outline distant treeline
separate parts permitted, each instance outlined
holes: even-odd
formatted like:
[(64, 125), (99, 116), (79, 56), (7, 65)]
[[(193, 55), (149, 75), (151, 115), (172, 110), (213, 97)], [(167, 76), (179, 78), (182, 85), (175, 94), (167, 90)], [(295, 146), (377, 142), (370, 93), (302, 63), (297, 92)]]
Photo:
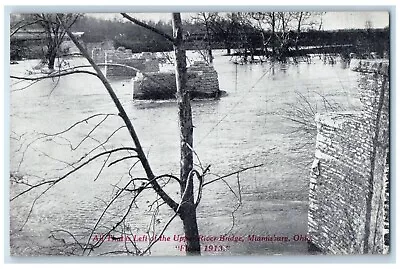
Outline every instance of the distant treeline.
[[(84, 43), (99, 42), (106, 40), (112, 40), (115, 48), (121, 47), (129, 48), (134, 52), (151, 51), (149, 52), (168, 51), (172, 50), (172, 44), (159, 35), (141, 27), (128, 22), (113, 20), (104, 20), (86, 16), (74, 25), (74, 30), (86, 32), (82, 37)], [(318, 46), (341, 45), (352, 45), (350, 52), (366, 53), (374, 51), (381, 54), (385, 51), (389, 52), (389, 45), (390, 37), (389, 28), (383, 29), (348, 29), (332, 31), (327, 31), (309, 30), (300, 32), (297, 42), (297, 46)], [(242, 43), (243, 39), (239, 31), (231, 31), (231, 33), (210, 31), (207, 36), (207, 31), (204, 23), (197, 21), (185, 22), (184, 25), (186, 36), (186, 49), (205, 49), (209, 45), (214, 49), (232, 49), (244, 47)], [(262, 38), (259, 30), (253, 28), (247, 25), (239, 27), (246, 27), (244, 30), (247, 36), (248, 47), (257, 48), (262, 48)], [(148, 24), (154, 27), (172, 35), (172, 27), (170, 23), (161, 21), (157, 22), (148, 21)], [(264, 31), (264, 39), (270, 39), (273, 34), (269, 31)], [(296, 31), (289, 31), (288, 35), (294, 37), (288, 40), (295, 40)], [(295, 46), (294, 41), (293, 44), (288, 43), (291, 48)]]
[(388, 27), (383, 29), (351, 29), (332, 31), (316, 31), (312, 30), (307, 32), (300, 33), (299, 44), (301, 46), (317, 46), (340, 45), (351, 45), (353, 46), (348, 48), (348, 52), (359, 53), (365, 53), (376, 52), (382, 56), (384, 52), (389, 53), (390, 45), (390, 32)]
[[(247, 16), (233, 13), (227, 17), (217, 14), (209, 14), (203, 13), (204, 19), (200, 16), (196, 19), (185, 21), (184, 26), (186, 45), (186, 49), (227, 49), (229, 53), (231, 49), (237, 49), (255, 55), (257, 51), (267, 54), (271, 51), (277, 55), (289, 56), (288, 52), (301, 51), (303, 47), (348, 45), (340, 48), (344, 54), (377, 52), (380, 56), (389, 51), (390, 34), (388, 27), (384, 29), (352, 29), (332, 31), (322, 31), (311, 29), (302, 29), (294, 27), (288, 28), (284, 32), (276, 26), (273, 31), (270, 27), (264, 29), (259, 27)], [(85, 44), (112, 41), (114, 48), (123, 47), (130, 49), (134, 52), (149, 52), (172, 51), (172, 44), (158, 34), (123, 19), (105, 20), (85, 15), (78, 20), (72, 27), (72, 31), (83, 32), (82, 40)], [(32, 58), (40, 58), (43, 53), (44, 40), (12, 39), (11, 44), (11, 59)], [(172, 27), (170, 22), (161, 21), (157, 22), (147, 21), (147, 24), (172, 35)], [(31, 29), (21, 29), (29, 31), (38, 26), (30, 25)], [(29, 50), (35, 47), (35, 52)], [(265, 18), (272, 14), (267, 14)], [(294, 26), (296, 21), (292, 21)], [(308, 49), (308, 53), (313, 52)]]
[[(111, 20), (104, 20), (88, 16), (84, 16), (73, 26), (73, 30), (85, 32), (81, 39), (86, 43), (92, 43), (101, 42), (107, 40), (112, 40), (115, 48), (122, 47), (131, 49), (135, 52), (152, 51), (168, 51), (172, 50), (172, 45), (159, 35), (127, 21)], [(146, 23), (167, 33), (172, 34), (172, 26), (165, 22), (160, 21), (158, 22), (149, 21)]]

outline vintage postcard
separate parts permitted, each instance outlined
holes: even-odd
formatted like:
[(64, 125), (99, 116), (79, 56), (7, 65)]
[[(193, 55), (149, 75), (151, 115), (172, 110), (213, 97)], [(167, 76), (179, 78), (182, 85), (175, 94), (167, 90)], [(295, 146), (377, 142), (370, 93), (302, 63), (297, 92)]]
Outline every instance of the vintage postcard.
[(10, 256), (156, 256), (217, 255), (232, 256), (386, 254), (390, 253), (389, 176), (390, 151), (389, 130), (390, 75), (389, 62), (391, 52), (389, 10), (307, 11), (256, 10), (230, 12), (228, 8), (223, 12), (153, 13), (52, 13), (10, 13), (10, 87), (10, 169), (9, 174)]

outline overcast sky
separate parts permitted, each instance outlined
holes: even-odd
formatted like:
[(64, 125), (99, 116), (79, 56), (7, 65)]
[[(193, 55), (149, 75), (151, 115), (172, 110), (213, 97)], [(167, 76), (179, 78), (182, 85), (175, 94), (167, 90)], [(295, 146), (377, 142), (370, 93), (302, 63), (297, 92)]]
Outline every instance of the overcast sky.
[(353, 28), (364, 28), (367, 21), (371, 22), (373, 28), (383, 28), (389, 25), (389, 14), (386, 12), (327, 12), (323, 18), (323, 28), (326, 30), (338, 29)]
[[(366, 22), (369, 21), (373, 28), (383, 28), (389, 25), (389, 16), (388, 12), (349, 12), (328, 12), (323, 15), (323, 30), (345, 29), (352, 28), (360, 29), (365, 28)], [(160, 20), (167, 21), (171, 19), (171, 13), (129, 13), (136, 18), (144, 20), (149, 20), (158, 21)], [(121, 15), (113, 13), (104, 13), (100, 14), (89, 14), (98, 18), (110, 19), (117, 18), (122, 18)], [(188, 19), (196, 13), (182, 13), (182, 19)]]

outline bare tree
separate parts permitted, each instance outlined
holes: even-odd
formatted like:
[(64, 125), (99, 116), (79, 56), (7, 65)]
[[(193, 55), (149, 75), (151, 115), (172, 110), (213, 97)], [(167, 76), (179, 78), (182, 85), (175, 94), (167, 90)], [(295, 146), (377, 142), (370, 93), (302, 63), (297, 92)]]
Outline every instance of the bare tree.
[(186, 52), (183, 46), (183, 33), (181, 17), (179, 13), (173, 13), (173, 27), (174, 39), (175, 67), (177, 91), (177, 95), (180, 135), (181, 159), (180, 163), (181, 165), (180, 177), (181, 185), (181, 207), (178, 213), (183, 222), (184, 232), (188, 240), (187, 247), (187, 252), (191, 254), (200, 254), (200, 249), (199, 234), (196, 213), (196, 206), (194, 199), (193, 177), (196, 175), (201, 182), (203, 181), (200, 174), (193, 168), (193, 132), (192, 113), (190, 101), (189, 91), (186, 85), (187, 81)]
[[(193, 147), (193, 129), (192, 116), (189, 92), (186, 86), (187, 79), (186, 62), (186, 54), (183, 45), (183, 34), (181, 18), (179, 13), (173, 13), (173, 37), (132, 17), (125, 13), (121, 13), (123, 17), (134, 23), (163, 36), (167, 41), (172, 42), (174, 47), (180, 136), (180, 177), (171, 174), (155, 175), (145, 154), (133, 125), (111, 85), (87, 51), (72, 33), (68, 24), (63, 21), (62, 17), (56, 15), (57, 21), (82, 54), (88, 61), (94, 72), (83, 69), (88, 66), (77, 66), (65, 69), (53, 74), (44, 76), (26, 77), (10, 76), (13, 78), (36, 82), (41, 79), (57, 77), (80, 73), (90, 74), (100, 79), (118, 111), (118, 114), (96, 114), (75, 123), (65, 130), (54, 134), (42, 134), (26, 146), (24, 153), (36, 141), (50, 139), (61, 135), (84, 123), (99, 117), (103, 117), (81, 141), (75, 147), (70, 143), (71, 149), (77, 149), (86, 139), (92, 139), (96, 141), (91, 135), (108, 117), (119, 117), (123, 122), (123, 126), (112, 132), (110, 136), (103, 141), (97, 141), (98, 145), (86, 153), (78, 160), (72, 163), (65, 163), (70, 170), (61, 176), (54, 179), (41, 178), (39, 182), (33, 184), (25, 182), (15, 174), (11, 176), (16, 183), (25, 185), (25, 189), (10, 199), (12, 201), (35, 189), (44, 188), (35, 199), (30, 210), (29, 216), (36, 201), (55, 185), (84, 167), (93, 162), (105, 158), (95, 179), (96, 180), (105, 167), (109, 167), (127, 160), (136, 159), (129, 171), (130, 180), (124, 186), (114, 186), (117, 190), (110, 201), (105, 203), (105, 208), (96, 223), (90, 230), (90, 235), (85, 243), (78, 242), (74, 237), (75, 244), (84, 252), (90, 253), (104, 242), (100, 240), (95, 243), (90, 242), (94, 233), (98, 229), (106, 214), (119, 198), (126, 194), (131, 194), (132, 197), (125, 213), (119, 217), (117, 221), (109, 227), (104, 236), (111, 236), (112, 232), (118, 231), (122, 233), (126, 232), (125, 225), (128, 216), (135, 204), (138, 197), (145, 191), (154, 191), (158, 197), (153, 203), (156, 212), (161, 205), (165, 204), (174, 212), (158, 234), (154, 235), (146, 248), (139, 250), (136, 244), (131, 241), (134, 252), (126, 246), (126, 253), (143, 255), (149, 252), (151, 248), (161, 237), (174, 218), (178, 215), (182, 221), (186, 245), (185, 251), (189, 255), (200, 255), (200, 249), (199, 232), (197, 222), (196, 209), (200, 202), (203, 188), (209, 184), (222, 180), (228, 176), (237, 175), (239, 183), (239, 173), (260, 165), (255, 165), (206, 181), (205, 177), (210, 169), (210, 164), (206, 167), (200, 166), (200, 170), (194, 169), (193, 158), (194, 153), (198, 159)], [(126, 128), (134, 146), (124, 146), (110, 149), (106, 148), (106, 144), (115, 133)], [(162, 189), (168, 184), (170, 180), (178, 181), (180, 188), (180, 202), (176, 201)], [(140, 164), (145, 172), (145, 177), (135, 177), (130, 172), (136, 164)], [(114, 155), (116, 159), (113, 161), (109, 161)], [(195, 193), (195, 185), (197, 185), (197, 190)]]
[(32, 26), (40, 22), (40, 20), (36, 19), (36, 20), (31, 18), (33, 17), (31, 15), (19, 14), (11, 14), (10, 19), (10, 37), (12, 37), (16, 34), (22, 29)]
[[(308, 29), (312, 29), (317, 23), (318, 16), (322, 16), (323, 13), (319, 12), (251, 12), (249, 13), (235, 13), (235, 16), (242, 27), (244, 27), (247, 31), (252, 28), (256, 30), (261, 35), (261, 49), (266, 57), (268, 54), (268, 47), (272, 47), (272, 52), (270, 55), (274, 59), (285, 60), (290, 54), (290, 48), (294, 46), (297, 53), (299, 50), (299, 44), (301, 32)], [(248, 33), (245, 32), (244, 37), (239, 39), (245, 44), (248, 44)]]
[(199, 22), (204, 25), (206, 32), (204, 39), (207, 45), (206, 49), (207, 53), (207, 62), (211, 63), (213, 62), (212, 47), (211, 43), (212, 41), (212, 25), (215, 21), (216, 17), (219, 14), (214, 12), (214, 13), (201, 12), (197, 14), (198, 15), (191, 18), (198, 22)]
[(222, 41), (225, 45), (226, 50), (227, 48), (227, 54), (231, 54), (231, 49), (237, 41), (236, 39), (238, 30), (240, 28), (240, 24), (232, 14), (224, 15), (217, 13), (213, 13), (213, 15), (210, 19), (208, 23), (211, 29), (214, 36), (217, 40)]
[(296, 27), (296, 31), (295, 48), (297, 52), (299, 49), (298, 42), (299, 44), (299, 39), (303, 22), (305, 20), (311, 16), (311, 13), (309, 12), (296, 12), (294, 15), (296, 22), (297, 26)]
[(318, 23), (318, 16), (320, 19), (319, 26), (319, 30), (321, 30), (322, 24), (322, 17), (325, 12), (293, 12), (294, 21), (296, 25), (296, 26), (295, 48), (297, 52), (299, 49), (299, 38), (302, 31), (306, 29), (313, 29)]
[[(273, 57), (276, 53), (277, 41), (276, 43), (277, 25), (277, 18), (276, 12), (253, 12), (249, 13), (250, 19), (254, 21), (253, 24), (255, 28), (259, 31), (262, 37), (262, 46), (265, 56), (269, 55), (267, 50), (268, 46), (271, 46), (272, 50)], [(269, 31), (269, 35), (265, 34)], [(267, 36), (269, 36), (268, 38), (267, 40)]]
[(262, 39), (262, 45), (263, 55), (266, 56), (267, 56), (268, 52), (267, 47), (267, 42), (265, 34), (265, 26), (267, 22), (268, 13), (260, 12), (253, 12), (248, 14), (250, 16), (252, 20), (254, 20), (256, 25), (254, 26), (257, 28), (261, 35)]
[(55, 62), (56, 58), (61, 54), (61, 45), (65, 39), (66, 32), (62, 26), (57, 22), (57, 18), (63, 21), (63, 23), (69, 28), (82, 16), (79, 14), (74, 14), (70, 13), (66, 14), (59, 14), (41, 13), (39, 14), (31, 14), (23, 16), (19, 21), (11, 26), (11, 36), (15, 35), (19, 31), (24, 28), (30, 26), (38, 26), (43, 32), (45, 36), (45, 42), (47, 49), (45, 56), (45, 60), (47, 61), (47, 66), (49, 70), (54, 70)]

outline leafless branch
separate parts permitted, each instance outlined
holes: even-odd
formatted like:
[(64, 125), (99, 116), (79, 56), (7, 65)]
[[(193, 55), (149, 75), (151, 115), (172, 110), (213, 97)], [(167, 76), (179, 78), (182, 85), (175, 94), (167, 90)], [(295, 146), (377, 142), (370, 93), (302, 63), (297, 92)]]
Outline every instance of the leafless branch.
[(59, 23), (62, 25), (69, 37), (85, 57), (96, 72), (97, 75), (105, 87), (115, 105), (119, 112), (120, 117), (122, 118), (126, 126), (135, 145), (138, 157), (145, 171), (148, 178), (149, 178), (153, 188), (163, 199), (171, 208), (175, 210), (178, 205), (169, 195), (165, 193), (159, 185), (156, 180), (151, 180), (155, 178), (155, 177), (146, 156), (145, 155), (142, 147), (132, 123), (129, 118), (126, 112), (107, 79), (105, 77), (100, 69), (92, 59), (87, 51), (71, 32), (70, 30), (60, 18), (58, 18)]
[(29, 219), (33, 211), (33, 209), (37, 201), (53, 186), (50, 185), (35, 198), (32, 203), (29, 211), (27, 215), (23, 224), (19, 230), (20, 231), (22, 231)]
[[(106, 213), (113, 203), (123, 192), (131, 183), (133, 181), (131, 180), (121, 189), (116, 194), (103, 210), (100, 216), (95, 224), (91, 230), (91, 232), (88, 238), (86, 245), (83, 250), (83, 255), (87, 249), (93, 249), (92, 245), (90, 248), (87, 246), (91, 245), (89, 243), (94, 233), (100, 222)], [(107, 236), (111, 231), (110, 231), (105, 235)], [(91, 251), (90, 250), (88, 255), (89, 255)], [(95, 246), (97, 244), (96, 242)]]
[(139, 157), (135, 155), (133, 156), (127, 156), (116, 160), (110, 163), (109, 163), (108, 167), (109, 167), (119, 162), (126, 160), (127, 159), (135, 158)]
[(165, 38), (172, 43), (176, 42), (175, 41), (175, 39), (171, 36), (158, 29), (153, 27), (138, 20), (132, 17), (125, 13), (121, 13), (122, 16), (132, 22), (155, 33), (160, 35)]
[(56, 240), (60, 240), (62, 239), (58, 239), (52, 234), (57, 233), (67, 233), (81, 249), (85, 248), (83, 246), (72, 233), (66, 230), (62, 229), (55, 229), (57, 230), (52, 230), (51, 233)]
[[(166, 175), (161, 175), (149, 180), (141, 186), (137, 188), (132, 190), (128, 189), (128, 186), (135, 180), (147, 180), (143, 178), (135, 178), (130, 180), (124, 187), (119, 189), (119, 190), (116, 194), (104, 209), (102, 213), (93, 227), (92, 232), (88, 238), (87, 244), (89, 244), (91, 238), (93, 234), (100, 222), (103, 218), (105, 214), (111, 206), (122, 193), (126, 191), (130, 191), (134, 193), (134, 197), (131, 199), (131, 203), (129, 204), (128, 209), (124, 215), (104, 236), (107, 236), (114, 230), (123, 223), (130, 212), (132, 207), (134, 204), (137, 198), (144, 190), (149, 189), (155, 189), (152, 187), (148, 187), (153, 185), (153, 181), (159, 180), (164, 177), (168, 177), (175, 178), (174, 176), (165, 174)], [(96, 242), (93, 247), (97, 247), (103, 243)], [(93, 249), (89, 249), (89, 256), (92, 250)], [(179, 205), (176, 209), (179, 210)], [(85, 248), (86, 251), (89, 248)]]
[(240, 175), (238, 172), (236, 175), (237, 177), (237, 181), (238, 193), (237, 195), (225, 180), (223, 180), (237, 199), (237, 204), (231, 213), (232, 219), (232, 223), (231, 227), (227, 233), (228, 234), (232, 231), (235, 225), (235, 219), (236, 221), (235, 214), (240, 207), (241, 207), (242, 203), (241, 187), (240, 180)]
[(88, 74), (96, 76), (99, 76), (95, 73), (90, 71), (82, 70), (74, 70), (76, 71), (64, 72), (56, 73), (43, 76), (31, 77), (27, 77), (15, 76), (11, 75), (10, 78), (15, 79), (25, 80), (30, 81), (35, 81), (49, 78), (53, 78), (65, 76), (73, 74), (84, 73), (84, 74)]
[(151, 242), (148, 246), (140, 255), (142, 256), (148, 252), (154, 244), (158, 242), (170, 224), (175, 218), (178, 214), (178, 212), (175, 212), (174, 214), (168, 221), (165, 225), (163, 229), (161, 231), (156, 239)]
[(29, 143), (27, 144), (23, 152), (22, 153), (21, 159), (18, 165), (17, 170), (18, 172), (24, 160), (25, 156), (26, 153), (29, 148), (37, 141), (45, 138), (43, 135), (42, 137), (38, 137), (33, 140)]
[(20, 193), (12, 198), (11, 199), (10, 201), (12, 201), (19, 197), (35, 188), (48, 184), (51, 186), (53, 186), (70, 175), (77, 171), (91, 162), (96, 159), (104, 155), (119, 151), (128, 151), (126, 150), (136, 151), (136, 149), (131, 147), (122, 147), (124, 148), (119, 148), (103, 152), (96, 155), (92, 157), (91, 158), (67, 173), (56, 180), (50, 180), (46, 181), (36, 184)]
[(56, 136), (65, 133), (69, 131), (75, 127), (82, 123), (88, 123), (89, 120), (96, 117), (103, 116), (107, 117), (110, 116), (118, 116), (115, 114), (109, 114), (111, 113), (106, 114), (102, 113), (97, 113), (99, 114), (95, 114), (83, 119), (76, 122), (66, 129), (62, 131), (55, 133), (51, 134), (41, 133), (39, 133), (47, 137), (50, 136)]
[[(120, 126), (120, 127), (114, 130), (104, 141), (100, 143), (95, 147), (93, 148), (89, 151), (85, 153), (82, 157), (75, 162), (76, 163), (78, 163), (89, 155), (93, 152), (100, 148), (100, 147), (104, 149), (105, 149), (104, 145), (120, 130), (124, 128), (126, 128), (126, 126)], [(72, 149), (73, 148), (72, 144), (70, 144), (70, 148)]]
[(214, 179), (204, 183), (203, 186), (204, 187), (212, 183), (220, 180), (231, 176), (236, 174), (241, 173), (247, 170), (252, 169), (266, 165), (263, 163), (261, 164), (259, 164), (243, 168), (234, 172), (230, 173), (220, 177)]
[[(113, 116), (118, 116), (115, 114), (106, 114), (100, 113), (98, 114), (92, 115), (75, 123), (66, 129), (62, 131), (53, 134), (39, 133), (40, 136), (36, 138), (27, 144), (23, 152), (22, 153), (21, 159), (18, 165), (17, 171), (19, 171), (20, 167), (25, 159), (25, 155), (28, 149), (31, 148), (34, 143), (42, 139), (44, 139), (50, 137), (55, 137), (62, 138), (60, 135), (65, 133), (69, 131), (80, 124), (84, 123), (88, 123), (89, 120), (96, 117), (101, 116), (106, 116), (104, 117)], [(121, 129), (126, 127), (127, 126), (122, 126), (113, 131), (107, 138), (104, 142), (100, 143), (99, 141), (99, 145), (95, 147), (78, 160), (76, 162), (67, 164), (69, 166), (73, 166), (81, 161), (87, 156), (94, 151), (101, 147), (104, 149), (104, 144), (107, 143), (112, 136)], [(79, 145), (75, 147), (71, 144), (71, 141), (70, 141), (65, 138), (63, 138), (63, 139), (68, 141), (71, 149), (72, 150), (76, 149)], [(24, 143), (22, 143), (17, 151), (19, 151), (22, 147)], [(84, 139), (88, 138), (89, 137), (93, 139), (95, 139), (88, 135)], [(51, 159), (53, 157), (47, 156)], [(56, 159), (59, 161), (63, 162), (65, 162), (60, 160)], [(54, 140), (51, 141), (55, 142)]]
[[(15, 92), (22, 91), (41, 81), (42, 80), (36, 80), (32, 82), (27, 85), (22, 87), (23, 88), (19, 88), (17, 89), (11, 90), (11, 92)], [(19, 81), (22, 82), (22, 81), (23, 80)]]
[(107, 114), (101, 121), (94, 126), (82, 140), (78, 143), (76, 147), (72, 148), (72, 150), (76, 150), (87, 138), (89, 138), (92, 133), (107, 119), (109, 115), (114, 115), (112, 114)]
[(37, 149), (33, 147), (32, 147), (35, 151), (39, 152), (46, 157), (52, 160), (65, 164), (66, 166), (67, 167), (63, 168), (60, 170), (66, 169), (64, 168), (69, 167), (75, 168), (74, 163), (72, 163), (72, 164), (60, 159), (56, 158), (52, 156), (51, 156), (45, 152), (44, 152), (41, 150)]
[[(122, 218), (104, 235), (107, 236), (114, 230), (123, 223), (128, 215), (131, 211), (132, 207), (136, 200), (136, 199), (139, 195), (145, 188), (142, 188), (137, 191), (131, 201), (126, 212)], [(102, 241), (98, 241), (94, 246), (89, 249), (88, 256), (93, 251), (94, 247), (97, 247), (101, 245), (102, 243)], [(95, 227), (93, 228), (93, 232), (94, 231), (96, 227), (104, 215), (104, 214), (106, 211), (106, 209), (96, 223)], [(87, 246), (89, 242), (93, 234), (92, 233), (88, 239)], [(87, 248), (85, 246), (84, 253)], [(111, 206), (112, 202), (108, 204)], [(110, 207), (106, 207), (107, 210)]]
[(94, 180), (92, 181), (96, 181), (98, 179), (104, 168), (111, 155), (111, 153), (109, 153), (103, 163), (96, 176)]
[[(27, 22), (23, 24), (18, 25), (18, 24), (15, 25), (11, 28), (15, 28), (10, 34), (10, 38), (14, 36), (19, 30), (25, 27), (36, 24), (42, 20), (33, 20), (35, 21)], [(18, 23), (20, 23), (19, 21)]]

